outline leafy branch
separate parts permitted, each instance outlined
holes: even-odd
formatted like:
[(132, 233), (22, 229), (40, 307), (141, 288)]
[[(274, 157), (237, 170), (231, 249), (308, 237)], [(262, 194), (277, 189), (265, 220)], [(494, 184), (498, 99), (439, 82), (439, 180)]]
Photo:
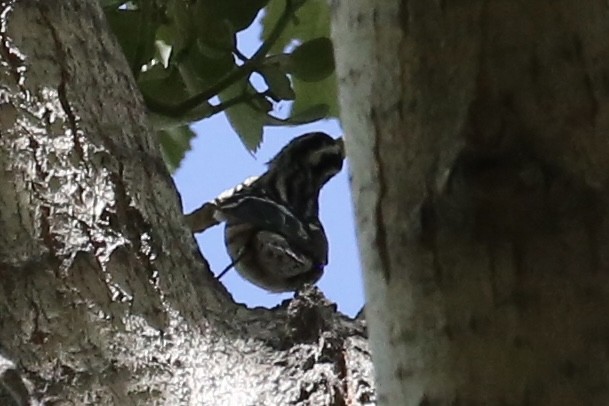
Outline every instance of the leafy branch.
[[(149, 117), (159, 139), (167, 163), (172, 170), (177, 167), (189, 147), (194, 134), (189, 127), (192, 123), (224, 111), (230, 124), (250, 152), (256, 151), (262, 140), (264, 127), (294, 125), (313, 122), (329, 115), (331, 100), (318, 96), (335, 87), (324, 82), (334, 71), (333, 47), (329, 38), (329, 9), (326, 2), (302, 0), (133, 0), (104, 0), (103, 4), (107, 19), (119, 42), (138, 84), (149, 112)], [(263, 44), (249, 57), (240, 52), (236, 35), (252, 25), (264, 7)], [(283, 118), (273, 115), (274, 105), (283, 101), (292, 101), (290, 117)], [(251, 82), (253, 73), (259, 74), (266, 85), (266, 89), (256, 89)], [(280, 52), (290, 40), (297, 40), (300, 44), (288, 53)]]
[[(286, 0), (286, 4), (282, 14), (268, 37), (251, 58), (245, 60), (244, 64), (226, 75), (215, 84), (202, 92), (186, 100), (174, 105), (168, 105), (157, 101), (149, 97), (144, 97), (148, 107), (152, 112), (165, 115), (171, 117), (179, 117), (191, 110), (201, 105), (235, 83), (244, 78), (248, 77), (262, 65), (267, 54), (279, 38), (289, 23), (298, 7), (294, 5), (294, 0)], [(215, 113), (217, 109), (212, 109)]]

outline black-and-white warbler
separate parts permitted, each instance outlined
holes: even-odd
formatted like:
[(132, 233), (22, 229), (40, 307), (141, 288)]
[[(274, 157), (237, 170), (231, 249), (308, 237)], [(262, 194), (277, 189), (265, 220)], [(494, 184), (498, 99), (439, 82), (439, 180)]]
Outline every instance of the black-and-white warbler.
[(217, 222), (226, 221), (225, 242), (232, 264), (245, 279), (266, 290), (277, 292), (296, 290), (305, 283), (314, 283), (320, 278), (328, 261), (328, 243), (325, 232), (318, 216), (319, 206), (318, 200), (320, 191), (326, 182), (341, 170), (344, 158), (343, 139), (335, 139), (324, 133), (316, 132), (302, 135), (292, 140), (268, 163), (268, 170), (258, 178), (252, 178), (216, 198), (213, 203), (214, 217)]

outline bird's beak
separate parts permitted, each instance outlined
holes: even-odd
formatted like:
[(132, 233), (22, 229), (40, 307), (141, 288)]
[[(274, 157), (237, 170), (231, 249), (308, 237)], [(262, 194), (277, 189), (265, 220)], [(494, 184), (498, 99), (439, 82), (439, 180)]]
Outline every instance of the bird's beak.
[(344, 159), (346, 155), (345, 152), (344, 142), (344, 138), (342, 137), (340, 137), (336, 139), (336, 142), (340, 149), (341, 154), (343, 158)]

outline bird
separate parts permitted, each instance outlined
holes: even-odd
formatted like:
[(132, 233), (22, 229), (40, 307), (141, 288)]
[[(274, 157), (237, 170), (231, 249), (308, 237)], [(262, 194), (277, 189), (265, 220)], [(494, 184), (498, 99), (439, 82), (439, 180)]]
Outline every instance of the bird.
[(258, 177), (251, 178), (217, 197), (213, 202), (215, 221), (225, 223), (224, 239), (231, 263), (220, 275), (234, 267), (242, 277), (257, 286), (271, 292), (287, 292), (297, 290), (306, 284), (313, 284), (320, 279), (328, 262), (329, 243), (319, 216), (319, 195), (323, 186), (342, 169), (345, 154), (342, 137), (335, 139), (323, 132), (313, 132), (298, 136), (285, 145), (267, 164), (267, 171)]

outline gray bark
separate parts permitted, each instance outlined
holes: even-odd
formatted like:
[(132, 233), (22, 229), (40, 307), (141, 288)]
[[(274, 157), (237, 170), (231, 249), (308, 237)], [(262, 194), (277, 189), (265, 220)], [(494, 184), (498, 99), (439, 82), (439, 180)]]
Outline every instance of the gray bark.
[(4, 405), (9, 397), (17, 404), (157, 404), (186, 405), (364, 404), (375, 400), (364, 326), (337, 313), (334, 306), (313, 288), (303, 292), (298, 298), (275, 309), (248, 309), (233, 302), (229, 293), (212, 276), (184, 222), (179, 196), (165, 167), (138, 92), (120, 49), (107, 27), (97, 1), (0, 1), (0, 236), (0, 380), (6, 391), (1, 394)]
[(378, 385), (379, 404), (438, 405), (458, 404), (475, 405), (609, 405), (608, 343), (609, 329), (609, 206), (607, 196), (609, 169), (609, 10), (606, 1), (521, 1), (333, 0), (333, 25), (342, 116), (351, 167), (360, 246), (366, 272), (367, 316)]

